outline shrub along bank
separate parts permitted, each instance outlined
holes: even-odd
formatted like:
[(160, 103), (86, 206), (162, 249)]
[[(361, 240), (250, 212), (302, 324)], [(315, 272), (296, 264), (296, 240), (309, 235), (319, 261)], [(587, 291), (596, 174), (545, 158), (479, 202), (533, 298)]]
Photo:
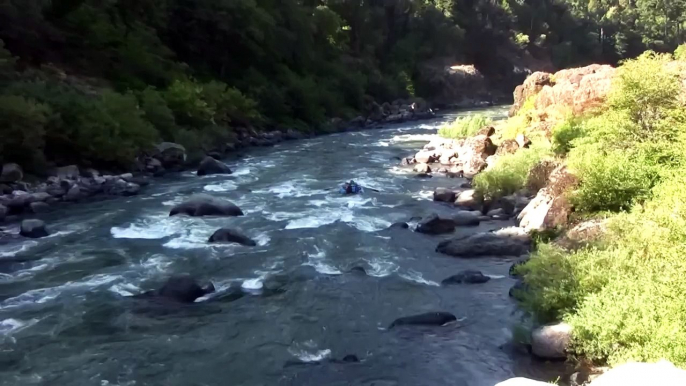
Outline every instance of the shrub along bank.
[[(551, 147), (579, 180), (578, 185), (564, 193), (574, 208), (573, 218), (581, 219), (597, 217), (608, 218), (607, 231), (602, 237), (577, 249), (564, 249), (555, 241), (540, 244), (528, 263), (518, 268), (526, 285), (523, 304), (540, 323), (563, 320), (574, 327), (571, 351), (578, 355), (613, 365), (631, 360), (652, 361), (665, 358), (678, 365), (686, 366), (686, 211), (686, 150), (686, 64), (671, 55), (648, 52), (622, 64), (614, 77), (611, 88), (603, 107), (556, 123), (549, 136)], [(476, 184), (487, 195), (499, 195), (523, 186), (520, 169), (531, 164), (526, 155), (517, 152), (509, 161), (502, 159), (503, 169), (510, 168), (515, 172), (509, 175), (497, 166), (477, 177)]]

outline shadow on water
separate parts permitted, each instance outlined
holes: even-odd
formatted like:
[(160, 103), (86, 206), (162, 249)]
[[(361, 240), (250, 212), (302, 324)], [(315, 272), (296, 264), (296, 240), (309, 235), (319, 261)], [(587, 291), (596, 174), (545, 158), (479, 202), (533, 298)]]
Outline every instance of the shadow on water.
[[(489, 386), (518, 374), (548, 380), (559, 370), (506, 347), (518, 315), (507, 291), (515, 282), (507, 276), (512, 259), (456, 259), (435, 253), (435, 246), (447, 236), (427, 236), (404, 229), (386, 230), (391, 224), (434, 213), (450, 213), (453, 209), (430, 200), (435, 187), (457, 186), (464, 180), (439, 177), (418, 180), (396, 160), (414, 152), (428, 140), (441, 122), (455, 118), (448, 116), (431, 122), (391, 126), (381, 130), (344, 133), (250, 151), (241, 159), (228, 160), (234, 175), (197, 177), (190, 171), (155, 182), (140, 196), (73, 206), (43, 216), (56, 236), (16, 249), (0, 248), (0, 385), (39, 384), (97, 385), (454, 385)], [(157, 288), (169, 276), (186, 272), (202, 282), (212, 281), (218, 292), (191, 304), (174, 304), (131, 297)], [(194, 193), (206, 193), (236, 202), (247, 215), (234, 218), (168, 216), (170, 208)], [(442, 327), (387, 328), (395, 318), (433, 311), (451, 312), (459, 321)], [(221, 227), (236, 228), (258, 243), (256, 247), (206, 243), (210, 235)], [(477, 269), (494, 279), (480, 285), (439, 286), (440, 281), (464, 269)], [(341, 196), (334, 192), (342, 181), (351, 179), (371, 189), (363, 195)], [(509, 222), (489, 222), (457, 232), (476, 232), (508, 226)], [(507, 107), (484, 110), (496, 116), (505, 116)], [(346, 355), (355, 355), (360, 362), (342, 361)]]

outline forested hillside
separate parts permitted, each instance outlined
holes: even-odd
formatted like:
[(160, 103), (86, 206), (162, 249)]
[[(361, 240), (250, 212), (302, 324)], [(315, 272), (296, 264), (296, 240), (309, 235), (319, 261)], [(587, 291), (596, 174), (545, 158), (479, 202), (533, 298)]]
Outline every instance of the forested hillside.
[(330, 117), (350, 118), (368, 114), (374, 102), (381, 103), (415, 96), (442, 104), (454, 103), (453, 96), (474, 91), (467, 87), (446, 93), (450, 77), (446, 69), (455, 64), (473, 64), (484, 76), (487, 92), (509, 94), (529, 70), (597, 62), (614, 63), (623, 58), (636, 56), (647, 48), (672, 51), (686, 37), (686, 0), (184, 0), (0, 0), (0, 162), (17, 162), (30, 171), (38, 172), (50, 163), (78, 163), (127, 169), (135, 155), (157, 140), (176, 141), (191, 149), (207, 151), (232, 139), (232, 128), (250, 126), (260, 128), (292, 128), (305, 131), (323, 130)]

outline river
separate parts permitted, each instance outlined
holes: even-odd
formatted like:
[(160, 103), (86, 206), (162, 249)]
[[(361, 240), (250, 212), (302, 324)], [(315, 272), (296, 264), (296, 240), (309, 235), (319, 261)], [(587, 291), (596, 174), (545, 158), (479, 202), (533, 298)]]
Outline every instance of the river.
[[(454, 114), (431, 121), (390, 126), (382, 129), (337, 134), (281, 144), (271, 149), (253, 149), (237, 160), (227, 160), (234, 175), (198, 177), (190, 172), (157, 180), (139, 196), (70, 206), (43, 217), (54, 234), (48, 238), (0, 249), (0, 259), (26, 259), (0, 275), (0, 385), (420, 385), (491, 386), (514, 375), (529, 375), (544, 365), (503, 349), (517, 320), (516, 306), (507, 295), (514, 282), (507, 274), (511, 259), (456, 259), (433, 252), (441, 237), (424, 235), (405, 230), (385, 230), (391, 223), (433, 213), (449, 213), (455, 209), (432, 201), (434, 187), (459, 185), (462, 180), (439, 177), (420, 179), (399, 165), (398, 157), (410, 155), (427, 142), (441, 122), (455, 118)], [(129, 296), (158, 287), (171, 274), (186, 273), (215, 284), (219, 293), (239, 285), (248, 295), (233, 301), (200, 300), (194, 304), (160, 312), (146, 312), (146, 304)], [(167, 217), (171, 206), (194, 194), (203, 192), (238, 203), (246, 215), (238, 218)], [(447, 311), (456, 315), (460, 322), (443, 327), (385, 329), (395, 318), (430, 311)], [(208, 245), (206, 238), (223, 225), (239, 229), (259, 242), (256, 247)], [(316, 275), (289, 281), (284, 292), (266, 294), (261, 287), (265, 277), (304, 266), (315, 267)], [(439, 281), (464, 269), (479, 269), (493, 278), (485, 284), (441, 287)], [(358, 196), (340, 196), (336, 187), (350, 178), (372, 189)], [(510, 223), (493, 221), (461, 232), (500, 228)], [(326, 362), (349, 354), (358, 356), (360, 363)], [(506, 107), (481, 110), (496, 117), (505, 117)], [(353, 265), (365, 267), (367, 275), (346, 273)], [(299, 360), (310, 364), (294, 365)]]

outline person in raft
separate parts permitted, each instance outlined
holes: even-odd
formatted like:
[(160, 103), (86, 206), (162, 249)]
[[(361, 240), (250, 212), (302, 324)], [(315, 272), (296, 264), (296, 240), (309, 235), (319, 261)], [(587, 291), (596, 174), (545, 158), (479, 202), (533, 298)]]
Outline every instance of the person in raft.
[(343, 194), (356, 194), (361, 193), (363, 192), (363, 188), (352, 180), (349, 181), (351, 182), (345, 182), (340, 188), (340, 193)]

